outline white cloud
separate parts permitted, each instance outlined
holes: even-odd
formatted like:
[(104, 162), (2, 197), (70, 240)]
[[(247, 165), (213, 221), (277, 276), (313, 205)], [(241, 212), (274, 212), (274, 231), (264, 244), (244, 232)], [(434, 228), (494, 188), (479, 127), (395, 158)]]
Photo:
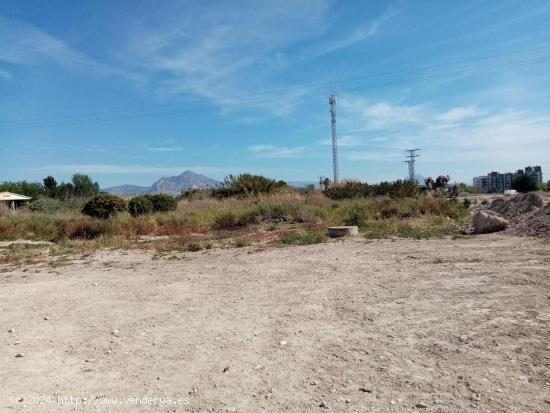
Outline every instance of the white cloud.
[(8, 71), (0, 69), (0, 79), (10, 79), (12, 77), (10, 73)]
[(453, 123), (457, 122), (474, 117), (477, 117), (483, 114), (483, 112), (479, 110), (474, 106), (469, 106), (467, 107), (458, 107), (452, 108), (440, 114), (437, 118), (440, 121), (446, 123)]
[(149, 147), (147, 148), (149, 151), (158, 152), (174, 152), (183, 150), (183, 148), (179, 147)]
[(256, 145), (248, 147), (248, 149), (255, 154), (256, 157), (261, 158), (296, 158), (302, 156), (306, 148), (305, 146), (296, 147), (292, 148), (270, 145)]

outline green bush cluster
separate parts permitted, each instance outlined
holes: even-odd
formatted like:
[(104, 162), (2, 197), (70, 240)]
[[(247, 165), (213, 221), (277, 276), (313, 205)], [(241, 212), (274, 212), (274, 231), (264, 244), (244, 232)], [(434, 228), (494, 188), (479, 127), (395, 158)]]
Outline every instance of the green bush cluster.
[(120, 212), (126, 211), (128, 207), (127, 202), (123, 199), (114, 195), (104, 194), (100, 194), (95, 197), (86, 203), (82, 211), (84, 214), (101, 219), (106, 219)]
[(237, 176), (230, 175), (226, 177), (222, 186), (218, 188), (213, 189), (213, 195), (219, 198), (225, 198), (235, 196), (241, 196), (265, 194), (270, 193), (279, 188), (287, 186), (286, 182), (273, 180), (259, 175), (246, 174), (242, 174)]
[(417, 183), (406, 180), (397, 180), (392, 182), (382, 182), (378, 184), (369, 184), (356, 181), (348, 181), (338, 184), (331, 185), (322, 192), (329, 198), (335, 200), (339, 200), (366, 197), (381, 196), (388, 196), (397, 198), (412, 197), (418, 195), (419, 191)]
[(152, 213), (153, 212), (167, 212), (176, 210), (177, 206), (177, 202), (175, 198), (166, 194), (155, 194), (153, 195), (143, 195), (132, 198), (128, 204), (128, 209), (131, 215), (135, 216)]

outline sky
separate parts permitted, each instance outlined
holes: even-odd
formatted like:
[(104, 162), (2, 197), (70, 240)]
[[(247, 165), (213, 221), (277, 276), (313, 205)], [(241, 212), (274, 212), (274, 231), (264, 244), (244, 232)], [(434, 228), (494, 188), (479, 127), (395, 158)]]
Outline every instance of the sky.
[(104, 187), (125, 184), (149, 185), (158, 178), (191, 170), (221, 181), (226, 175), (251, 172), (289, 181), (318, 181), (320, 176), (332, 177), (331, 135), (328, 96), (336, 93), (340, 178), (376, 182), (407, 177), (404, 149), (421, 148), (415, 169), (424, 176), (451, 175), (451, 180), (471, 183), (472, 177), (495, 170), (505, 172), (540, 164), (547, 180), (550, 173), (550, 74), (550, 2), (533, 0), (397, 1), (274, 0), (262, 1), (24, 0), (0, 1), (0, 180), (39, 180), (48, 175), (67, 181), (73, 173), (88, 173)]

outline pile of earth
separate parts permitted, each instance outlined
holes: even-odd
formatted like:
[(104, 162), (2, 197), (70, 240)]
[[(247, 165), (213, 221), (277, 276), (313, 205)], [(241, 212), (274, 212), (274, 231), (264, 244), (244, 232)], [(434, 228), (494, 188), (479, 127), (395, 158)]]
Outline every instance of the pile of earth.
[(482, 209), (494, 212), (508, 221), (508, 227), (507, 231), (519, 235), (550, 238), (550, 203), (546, 204), (542, 198), (536, 193), (528, 193), (515, 195), (508, 197), (495, 199), (491, 202), (482, 202), (482, 205), (476, 209)]

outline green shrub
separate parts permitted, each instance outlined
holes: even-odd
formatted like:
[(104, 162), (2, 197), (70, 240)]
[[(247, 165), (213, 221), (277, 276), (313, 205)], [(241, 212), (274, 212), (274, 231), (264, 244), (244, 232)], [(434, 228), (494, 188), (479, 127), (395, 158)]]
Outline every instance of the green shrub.
[(85, 214), (97, 218), (106, 219), (120, 212), (127, 210), (127, 202), (123, 199), (114, 195), (104, 194), (100, 194), (95, 197), (86, 203), (82, 211)]
[(220, 230), (229, 230), (246, 227), (252, 224), (256, 224), (258, 221), (257, 215), (252, 211), (247, 211), (242, 213), (238, 215), (231, 211), (222, 214), (216, 217), (212, 226), (213, 229)]
[(47, 197), (40, 197), (28, 203), (28, 207), (31, 211), (40, 212), (47, 212), (49, 213), (61, 210), (63, 208), (63, 204), (59, 200)]
[(177, 201), (175, 197), (166, 194), (160, 193), (161, 194), (148, 195), (144, 195), (149, 199), (152, 204), (153, 210), (155, 212), (167, 212), (171, 211), (176, 210), (177, 206)]
[(280, 240), (281, 243), (287, 245), (308, 245), (320, 243), (326, 241), (326, 235), (319, 233), (308, 233), (302, 234), (296, 233), (294, 234), (290, 234), (282, 237)]
[(322, 192), (329, 198), (335, 200), (339, 200), (365, 197), (372, 196), (387, 196), (396, 198), (413, 197), (417, 195), (419, 191), (416, 183), (406, 180), (398, 180), (391, 182), (382, 182), (378, 184), (369, 185), (369, 184), (356, 181), (348, 181), (341, 183), (331, 185)]
[(149, 196), (144, 195), (142, 196), (138, 196), (131, 199), (128, 204), (128, 210), (132, 216), (136, 217), (135, 216), (152, 213), (154, 209), (154, 206)]
[(258, 195), (262, 193), (266, 194), (274, 191), (275, 189), (287, 186), (286, 182), (282, 181), (277, 181), (262, 176), (249, 174), (242, 174), (236, 177), (232, 175), (226, 177), (222, 186), (213, 190), (214, 195), (219, 198), (225, 198), (240, 195)]

